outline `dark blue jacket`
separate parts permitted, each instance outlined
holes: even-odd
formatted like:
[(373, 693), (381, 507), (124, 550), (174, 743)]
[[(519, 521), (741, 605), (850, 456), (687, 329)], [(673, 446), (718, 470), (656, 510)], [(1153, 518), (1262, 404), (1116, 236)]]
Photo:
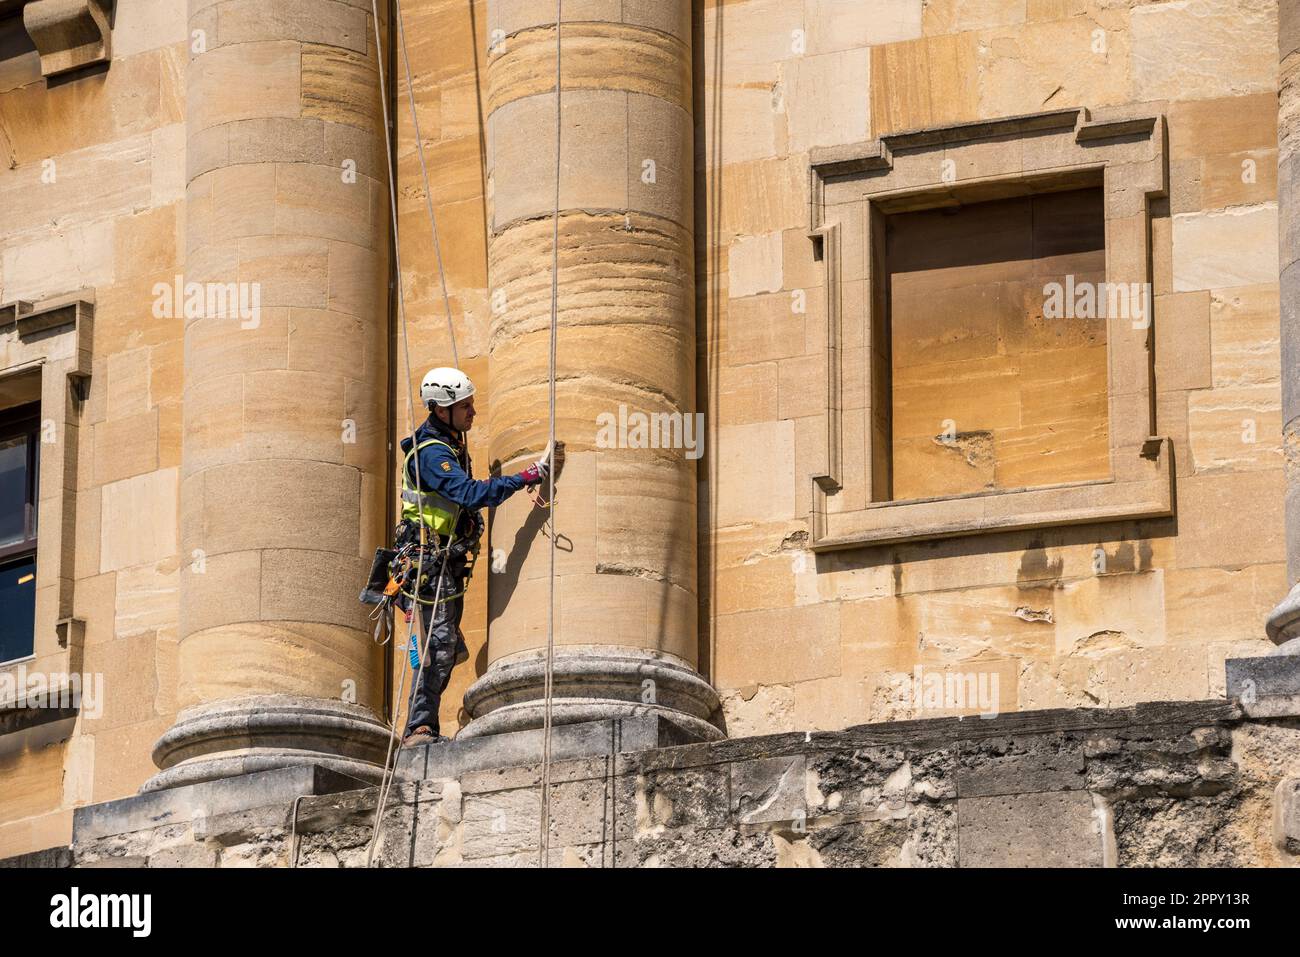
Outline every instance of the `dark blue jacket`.
[[(432, 491), (459, 505), (468, 512), (476, 513), (481, 509), (495, 507), (524, 486), (523, 479), (515, 475), (476, 480), (472, 478), (472, 462), (458, 434), (431, 415), (416, 431), (417, 444), (436, 438), (460, 450), (457, 456), (443, 445), (431, 445), (418, 452), (419, 484), (426, 491)], [(415, 462), (414, 458), (406, 469), (412, 488), (416, 485)], [(400, 441), (404, 458), (412, 447), (411, 437), (407, 436)]]

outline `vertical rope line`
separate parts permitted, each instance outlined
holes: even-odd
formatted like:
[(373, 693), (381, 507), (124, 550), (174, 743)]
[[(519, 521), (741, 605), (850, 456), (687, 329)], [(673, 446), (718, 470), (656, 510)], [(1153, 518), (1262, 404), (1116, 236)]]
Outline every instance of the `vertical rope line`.
[(440, 238), (433, 205), (423, 141), (420, 130), (413, 90), (413, 82), (404, 31), (401, 3), (397, 0), (395, 5), (398, 36), (407, 83), (407, 94), (425, 193), (425, 201), (431, 229), (433, 246), (439, 273), (441, 289), (453, 356), (453, 366), (460, 368), (449, 296), (440, 243)]
[[(417, 445), (413, 397), (414, 385), (401, 267), (393, 141), (393, 131), (390, 124), (383, 63), (383, 49), (377, 0), (371, 0), (376, 46), (376, 60), (388, 171), (388, 185), (395, 270), (407, 387), (407, 408), (412, 447)], [(371, 838), (367, 853), (366, 866), (371, 867), (378, 842), (380, 823), (394, 779), (395, 765), (393, 757), (399, 712), (395, 713), (391, 727)], [(412, 605), (411, 627), (408, 631), (407, 644), (415, 637), (419, 643), (420, 664), (412, 685), (418, 683), (424, 670), (426, 655), (421, 633), (419, 604), (416, 600)], [(418, 597), (423, 571), (424, 547), (418, 550), (414, 595)], [(435, 591), (435, 610), (439, 600), (449, 552), (449, 548), (444, 556)], [(423, 495), (418, 452), (413, 456), (416, 495)], [(451, 314), (448, 310), (447, 317), (454, 352), (455, 340)], [(401, 22), (401, 0), (394, 0), (396, 19)], [(445, 290), (445, 273), (440, 255), (438, 266)], [(404, 463), (397, 478), (400, 486), (405, 468)], [(421, 521), (421, 543), (423, 547), (425, 530)], [(407, 65), (408, 93), (410, 86), (409, 61)], [(414, 117), (414, 100), (410, 99), (412, 113)], [(404, 42), (402, 58), (407, 59)], [(437, 233), (434, 223), (435, 242)]]
[[(387, 98), (378, 0), (372, 0), (372, 14), (376, 45), (376, 59), (388, 172), (388, 186), (398, 304), (405, 364), (408, 384), (407, 395), (408, 422), (413, 443), (415, 438), (414, 410), (412, 397), (413, 387), (405, 308), (397, 223), (397, 210), (394, 169), (394, 155)], [(381, 780), (375, 823), (372, 828), (372, 836), (367, 856), (367, 868), (371, 865), (378, 835), (379, 822), (386, 792), (390, 784), (393, 752), (399, 711), (395, 710), (388, 740), (384, 774)], [(417, 488), (419, 486), (418, 455), (416, 461)], [(412, 632), (416, 627), (413, 620)]]
[(548, 472), (549, 586), (546, 659), (544, 686), (543, 760), (541, 793), (540, 868), (548, 867), (549, 848), (552, 706), (553, 684), (556, 538), (554, 521), (555, 499), (556, 383), (557, 357), (559, 217), (560, 213), (562, 106), (562, 0), (556, 0), (555, 147), (555, 174), (553, 218), (550, 335), (549, 342), (549, 447), (552, 451), (551, 466)]

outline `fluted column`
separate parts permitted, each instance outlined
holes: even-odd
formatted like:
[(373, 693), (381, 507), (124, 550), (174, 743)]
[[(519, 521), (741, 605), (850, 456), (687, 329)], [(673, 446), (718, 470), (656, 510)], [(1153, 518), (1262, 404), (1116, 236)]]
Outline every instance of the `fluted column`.
[(1300, 0), (1281, 0), (1279, 10), (1279, 66), (1278, 159), (1282, 406), (1284, 465), (1286, 476), (1286, 537), (1290, 593), (1269, 616), (1268, 635), (1278, 644), (1300, 638), (1300, 197), (1296, 196), (1300, 185)]
[[(700, 738), (718, 737), (716, 693), (697, 673), (696, 491), (698, 450), (683, 447), (694, 432), (695, 339), (691, 5), (687, 0), (627, 0), (617, 4), (567, 3), (563, 33), (563, 111), (560, 222), (557, 436), (568, 444), (568, 463), (558, 486), (555, 622), (555, 723), (566, 723), (649, 712), (666, 714)], [(546, 445), (548, 430), (548, 363), (555, 158), (555, 7), (550, 2), (525, 3), (489, 2), (488, 129), (490, 212), (489, 273), (494, 309), (490, 340), (492, 455), (509, 473), (523, 466)], [(535, 727), (542, 723), (543, 658), (547, 631), (550, 543), (542, 531), (543, 515), (521, 493), (495, 512), (489, 592), (489, 669), (467, 692), (468, 736)], [(674, 447), (642, 448), (634, 435), (620, 445), (619, 426), (641, 415), (687, 426)]]
[[(385, 476), (387, 205), (375, 44), (368, 4), (327, 0), (190, 0), (189, 25), (193, 45), (186, 75), (187, 166), (185, 299), (202, 297), (188, 310), (178, 301), (176, 319), (186, 324), (181, 504), (182, 554), (178, 721), (156, 744), (153, 757), (161, 769), (145, 790), (310, 762), (372, 780), (383, 760), (387, 734), (375, 715), (382, 707), (382, 662), (357, 595), (383, 533)], [(220, 288), (246, 308), (220, 309)]]

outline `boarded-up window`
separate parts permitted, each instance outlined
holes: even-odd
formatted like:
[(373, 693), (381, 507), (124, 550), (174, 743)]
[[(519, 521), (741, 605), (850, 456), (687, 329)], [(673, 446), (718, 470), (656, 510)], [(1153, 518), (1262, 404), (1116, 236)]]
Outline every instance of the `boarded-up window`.
[(1104, 218), (1101, 188), (1091, 188), (889, 215), (886, 226), (891, 384), (892, 499), (903, 500), (1107, 479), (1110, 475), (1107, 400), (1108, 390), (1106, 320), (1095, 315), (1043, 315), (1048, 290), (1058, 283), (1063, 297), (1091, 285), (1100, 290), (1105, 281)]

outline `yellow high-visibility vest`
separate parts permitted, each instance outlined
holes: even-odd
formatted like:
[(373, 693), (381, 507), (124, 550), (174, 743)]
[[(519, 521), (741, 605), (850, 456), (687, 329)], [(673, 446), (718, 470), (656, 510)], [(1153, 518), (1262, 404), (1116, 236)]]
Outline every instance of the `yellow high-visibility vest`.
[[(432, 438), (413, 448), (404, 458), (402, 476), (402, 520), (420, 521), (437, 535), (452, 536), (457, 518), (461, 510), (460, 506), (433, 491), (419, 491), (411, 485), (409, 468), (411, 459), (423, 448), (433, 445), (441, 445), (449, 449), (459, 462), (457, 449), (448, 443)], [(421, 476), (421, 486), (425, 477)]]

